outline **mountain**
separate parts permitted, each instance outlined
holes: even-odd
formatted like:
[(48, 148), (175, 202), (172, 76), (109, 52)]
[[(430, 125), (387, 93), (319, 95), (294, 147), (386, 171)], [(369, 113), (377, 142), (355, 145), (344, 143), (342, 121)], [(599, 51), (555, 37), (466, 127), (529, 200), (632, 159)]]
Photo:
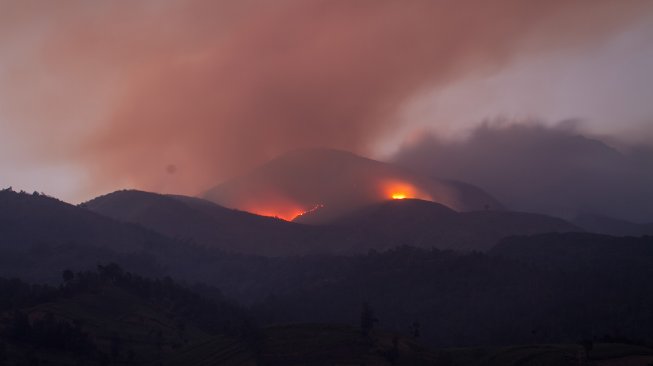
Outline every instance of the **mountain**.
[(118, 262), (129, 269), (138, 268), (141, 274), (160, 275), (163, 268), (191, 254), (192, 249), (164, 235), (135, 224), (122, 222), (41, 194), (31, 194), (9, 190), (1, 190), (0, 197), (0, 276), (19, 276), (24, 279), (42, 282), (53, 282), (52, 273), (56, 270), (68, 267), (76, 269), (92, 268), (99, 263), (111, 261)]
[[(567, 232), (582, 231), (582, 229), (561, 219), (544, 215), (518, 212), (485, 210), (487, 211), (457, 212), (443, 205), (433, 202), (414, 199), (401, 199), (372, 204), (329, 223), (334, 228), (346, 229), (348, 238), (358, 238), (358, 245), (370, 249), (389, 249), (398, 245), (408, 245), (426, 248), (433, 247), (441, 249), (468, 250), (487, 250), (503, 238), (514, 235), (526, 235), (553, 232)], [(306, 219), (311, 220), (313, 215), (321, 215), (319, 210), (307, 215)], [(303, 217), (295, 221), (303, 222)]]
[(98, 197), (80, 205), (91, 211), (125, 222), (135, 223), (169, 236), (210, 248), (217, 248), (225, 251), (269, 255), (299, 254), (313, 250), (308, 244), (320, 229), (297, 224), (274, 218), (261, 216), (242, 211), (225, 208), (211, 202), (197, 198), (173, 195), (167, 195), (131, 190), (122, 190)]
[(26, 249), (33, 245), (46, 244), (80, 244), (111, 248), (118, 251), (136, 251), (154, 243), (161, 245), (171, 244), (171, 240), (162, 235), (133, 224), (123, 223), (90, 211), (41, 194), (31, 194), (9, 190), (1, 190), (0, 197), (0, 247), (6, 247)]
[(634, 236), (653, 235), (653, 223), (636, 223), (601, 215), (591, 214), (580, 214), (572, 221), (576, 225), (583, 228), (587, 231), (602, 234), (620, 236)]
[(415, 199), (392, 200), (371, 204), (324, 225), (305, 225), (304, 222), (328, 221), (320, 217), (323, 213), (321, 209), (303, 215), (291, 222), (225, 208), (208, 201), (192, 197), (164, 195), (139, 191), (118, 191), (81, 204), (85, 208), (120, 221), (135, 223), (168, 236), (229, 252), (271, 256), (331, 253), (347, 254), (364, 252), (370, 249), (383, 250), (402, 245), (409, 245), (428, 248), (432, 247), (462, 250), (486, 250), (506, 236), (551, 232), (582, 231), (563, 220), (542, 215), (501, 211), (484, 211), (459, 213), (440, 204)]
[[(176, 240), (136, 224), (126, 223), (40, 195), (2, 192), (2, 244), (0, 248), (0, 275), (60, 283), (58, 272), (67, 267), (75, 271), (96, 267), (97, 263), (117, 262), (130, 271), (160, 278), (171, 276), (187, 283), (200, 281), (219, 288), (221, 293), (247, 306), (262, 324), (312, 323), (349, 324), (348, 330), (312, 328), (320, 335), (313, 344), (331, 344), (334, 350), (359, 325), (361, 304), (368, 301), (384, 329), (406, 332), (417, 321), (421, 326), (421, 340), (433, 346), (507, 345), (529, 343), (575, 342), (586, 337), (624, 337), (644, 340), (651, 332), (653, 257), (651, 238), (615, 237), (583, 233), (560, 233), (506, 237), (487, 253), (433, 249), (433, 245), (473, 245), (486, 249), (496, 227), (509, 228), (501, 235), (525, 229), (552, 218), (497, 211), (459, 213), (434, 202), (407, 199), (372, 204), (329, 225), (315, 227), (254, 216), (292, 228), (326, 230), (336, 238), (312, 237), (305, 247), (320, 249), (313, 255), (267, 257), (229, 253), (185, 240)], [(164, 338), (178, 343), (169, 318), (180, 319), (197, 311), (190, 309), (179, 315), (175, 306), (153, 311), (148, 304), (169, 301), (161, 299), (146, 304), (133, 296), (166, 295), (168, 279), (159, 280), (156, 290), (136, 286), (136, 294), (125, 295), (119, 287), (122, 277), (109, 272), (104, 287), (97, 289), (89, 282), (90, 293), (25, 305), (25, 311), (44, 302), (50, 310), (64, 305), (64, 316), (90, 303), (90, 309), (108, 313), (84, 318), (88, 322), (113, 331), (108, 323), (132, 322), (129, 317), (112, 318), (111, 310), (119, 310), (132, 301), (165, 325)], [(191, 364), (195, 356), (221, 360), (232, 352), (242, 356), (242, 345), (203, 335), (201, 343), (188, 342), (197, 352), (187, 349), (176, 364)], [(176, 224), (177, 202), (189, 204), (193, 211), (178, 211), (193, 218), (214, 204), (191, 198), (127, 192), (110, 197), (160, 200), (174, 209), (167, 213), (169, 226)], [(295, 350), (285, 345), (270, 359), (289, 360)], [(302, 329), (287, 344), (300, 344), (299, 338), (311, 339)], [(287, 336), (267, 328), (263, 332), (279, 339)], [(15, 302), (6, 296), (0, 296), (0, 307)], [(134, 341), (144, 336), (137, 320)], [(69, 333), (70, 329), (55, 322), (55, 328)], [(107, 348), (107, 333), (98, 336)], [(400, 246), (412, 242), (425, 248)], [(54, 273), (54, 279), (43, 274), (46, 270)], [(8, 288), (16, 288), (14, 282), (8, 280)], [(18, 347), (22, 355), (31, 350)], [(311, 355), (301, 352), (301, 360)], [(38, 292), (41, 286), (28, 287)], [(0, 336), (6, 330), (0, 324)], [(12, 343), (8, 352), (16, 351)], [(372, 356), (358, 353), (356, 357)]]
[[(324, 212), (319, 218), (331, 221), (339, 216), (371, 204), (393, 198), (417, 198), (437, 202), (459, 211), (467, 211), (487, 209), (499, 210), (503, 208), (499, 202), (479, 188), (463, 183), (444, 180), (416, 174), (393, 165), (361, 157), (348, 152), (328, 149), (305, 149), (293, 151), (274, 159), (242, 176), (222, 183), (207, 192), (204, 197), (223, 206), (291, 220), (310, 210), (320, 210)], [(310, 222), (316, 224), (323, 222)]]

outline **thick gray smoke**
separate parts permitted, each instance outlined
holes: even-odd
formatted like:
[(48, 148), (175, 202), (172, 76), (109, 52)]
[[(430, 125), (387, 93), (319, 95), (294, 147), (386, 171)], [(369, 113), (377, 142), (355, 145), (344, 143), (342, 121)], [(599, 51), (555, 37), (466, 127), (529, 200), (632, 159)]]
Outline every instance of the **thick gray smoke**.
[(574, 123), (566, 122), (553, 127), (547, 127), (541, 124), (495, 124), (487, 123), (480, 126), (465, 140), (456, 142), (439, 140), (435, 135), (425, 135), (405, 146), (392, 158), (397, 163), (428, 174), (450, 177), (479, 185), (512, 209), (545, 213), (571, 218), (580, 213), (595, 213), (635, 221), (653, 221), (653, 148), (649, 146), (638, 146), (612, 143), (608, 144), (598, 137), (585, 136)]

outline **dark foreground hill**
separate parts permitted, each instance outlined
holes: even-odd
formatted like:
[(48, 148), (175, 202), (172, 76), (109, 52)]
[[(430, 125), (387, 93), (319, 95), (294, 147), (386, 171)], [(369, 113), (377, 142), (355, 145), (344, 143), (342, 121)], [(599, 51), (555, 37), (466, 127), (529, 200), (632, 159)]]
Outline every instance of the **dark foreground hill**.
[(98, 271), (68, 272), (64, 275), (65, 283), (58, 288), (43, 286), (36, 287), (17, 281), (0, 280), (0, 291), (3, 300), (0, 304), (0, 341), (2, 345), (1, 355), (8, 364), (89, 365), (127, 364), (136, 365), (165, 362), (180, 351), (208, 341), (216, 342), (231, 349), (231, 357), (242, 360), (251, 360), (260, 339), (258, 327), (250, 321), (243, 310), (232, 304), (213, 291), (210, 298), (193, 292), (170, 279), (152, 280), (124, 272), (116, 265), (99, 266)]
[(637, 361), (644, 365), (653, 360), (653, 350), (642, 343), (594, 342), (537, 345), (475, 348), (430, 349), (421, 345), (420, 326), (414, 324), (410, 333), (386, 330), (379, 326), (363, 331), (360, 326), (318, 323), (260, 326), (253, 322), (245, 310), (232, 304), (215, 289), (208, 287), (182, 285), (169, 278), (152, 280), (124, 271), (119, 267), (112, 264), (98, 267), (98, 271), (64, 272), (62, 285), (58, 287), (31, 285), (18, 280), (0, 279), (0, 365), (169, 365), (174, 366), (199, 365), (212, 366), (223, 365), (244, 366), (267, 365), (411, 365), (468, 366), (477, 365), (498, 366), (577, 365), (587, 358), (594, 365), (610, 365)]
[(653, 320), (649, 312), (653, 305), (653, 286), (649, 280), (653, 274), (653, 238), (628, 239), (569, 233), (508, 239), (489, 254), (464, 254), (444, 251), (403, 248), (351, 258), (332, 259), (312, 264), (301, 285), (280, 295), (263, 300), (258, 307), (261, 318), (270, 321), (292, 321), (355, 322), (357, 305), (365, 300), (375, 307), (382, 326), (408, 329), (415, 320), (422, 325), (422, 337), (430, 344), (442, 346), (496, 345), (522, 343), (574, 342), (584, 338), (623, 337), (634, 339), (652, 339)]
[(0, 363), (14, 365), (202, 365), (319, 365), (346, 364), (391, 365), (431, 365), (436, 358), (436, 354), (419, 345), (415, 340), (402, 335), (374, 330), (364, 335), (358, 327), (323, 324), (286, 325), (261, 328), (251, 321), (244, 310), (231, 304), (212, 288), (198, 287), (199, 291), (210, 292), (210, 297), (199, 294), (169, 279), (153, 280), (124, 272), (116, 265), (99, 266), (99, 270), (64, 274), (65, 282), (59, 288), (31, 285), (15, 280), (0, 280)]

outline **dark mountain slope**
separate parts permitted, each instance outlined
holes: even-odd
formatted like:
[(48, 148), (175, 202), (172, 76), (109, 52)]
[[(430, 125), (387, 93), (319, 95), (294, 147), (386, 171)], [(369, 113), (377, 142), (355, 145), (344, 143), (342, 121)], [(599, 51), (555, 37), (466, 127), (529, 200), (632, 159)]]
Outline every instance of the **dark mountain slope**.
[(437, 203), (412, 199), (393, 200), (371, 205), (333, 222), (333, 226), (351, 230), (350, 236), (360, 237), (361, 245), (368, 242), (376, 249), (387, 249), (399, 245), (408, 245), (428, 248), (433, 247), (444, 249), (469, 250), (487, 250), (501, 239), (513, 235), (526, 235), (540, 233), (582, 231), (581, 229), (561, 219), (544, 215), (504, 211), (480, 211), (459, 213)]
[(151, 245), (162, 246), (171, 244), (171, 240), (159, 234), (133, 224), (119, 222), (112, 219), (44, 195), (35, 194), (19, 193), (9, 190), (2, 190), (0, 194), (0, 247), (16, 249), (26, 249), (33, 245), (44, 244), (52, 245), (71, 244), (92, 245), (98, 247), (105, 247), (113, 250), (130, 252), (137, 251)]
[(322, 215), (321, 210), (305, 214), (295, 223), (224, 208), (211, 202), (196, 198), (181, 196), (170, 196), (138, 191), (118, 191), (92, 200), (83, 204), (85, 208), (118, 220), (135, 223), (176, 238), (189, 239), (198, 244), (227, 251), (271, 256), (328, 253), (360, 253), (372, 249), (383, 250), (402, 245), (470, 250), (486, 250), (506, 236), (551, 232), (578, 231), (582, 230), (562, 220), (542, 215), (499, 211), (491, 211), (458, 213), (442, 205), (426, 201), (408, 199), (387, 201), (367, 206), (327, 225), (319, 226), (298, 224), (305, 220), (312, 222), (314, 216)]
[(583, 214), (576, 217), (573, 221), (573, 223), (583, 228), (587, 231), (602, 234), (620, 236), (634, 236), (653, 235), (653, 223), (636, 223), (601, 215), (589, 214)]
[(184, 240), (190, 240), (199, 245), (234, 252), (270, 255), (296, 254), (316, 249), (308, 246), (317, 231), (323, 230), (296, 224), (273, 218), (260, 216), (241, 211), (224, 208), (209, 201), (191, 197), (167, 195), (131, 190), (113, 192), (82, 204), (85, 208), (121, 221), (135, 223), (164, 234)]
[[(211, 298), (197, 294), (171, 280), (150, 280), (121, 270), (117, 265), (100, 266), (99, 271), (72, 273), (63, 286), (49, 289), (46, 297), (32, 290), (30, 285), (15, 282), (12, 286), (0, 286), (1, 295), (10, 297), (10, 305), (0, 308), (0, 341), (4, 345), (6, 358), (18, 364), (85, 365), (125, 364), (136, 365), (164, 362), (175, 355), (210, 340), (222, 347), (231, 347), (230, 360), (250, 361), (236, 364), (254, 364), (253, 349), (257, 346), (249, 341), (258, 339), (259, 329), (248, 320), (245, 312), (214, 293)], [(22, 286), (22, 292), (12, 291)]]
[(520, 237), (512, 237), (504, 239), (489, 252), (492, 255), (535, 264), (543, 267), (577, 271), (587, 269), (607, 277), (615, 276), (626, 271), (635, 271), (650, 268), (653, 275), (653, 236), (633, 237), (617, 237), (591, 233), (551, 233)]

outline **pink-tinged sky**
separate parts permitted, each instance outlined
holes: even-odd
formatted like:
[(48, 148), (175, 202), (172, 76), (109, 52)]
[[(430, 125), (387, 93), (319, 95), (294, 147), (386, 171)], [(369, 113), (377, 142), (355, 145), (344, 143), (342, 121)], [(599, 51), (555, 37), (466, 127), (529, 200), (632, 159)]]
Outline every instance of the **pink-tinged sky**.
[(74, 202), (99, 193), (125, 187), (193, 194), (276, 155), (298, 147), (327, 146), (375, 156), (386, 156), (405, 140), (427, 129), (455, 139), (486, 118), (505, 117), (516, 121), (538, 119), (552, 123), (571, 118), (583, 120), (585, 130), (647, 144), (653, 140), (653, 47), (653, 2), (646, 0), (442, 0), (385, 1), (381, 0), (231, 0), (52, 1), (0, 0), (0, 185), (42, 191)]

